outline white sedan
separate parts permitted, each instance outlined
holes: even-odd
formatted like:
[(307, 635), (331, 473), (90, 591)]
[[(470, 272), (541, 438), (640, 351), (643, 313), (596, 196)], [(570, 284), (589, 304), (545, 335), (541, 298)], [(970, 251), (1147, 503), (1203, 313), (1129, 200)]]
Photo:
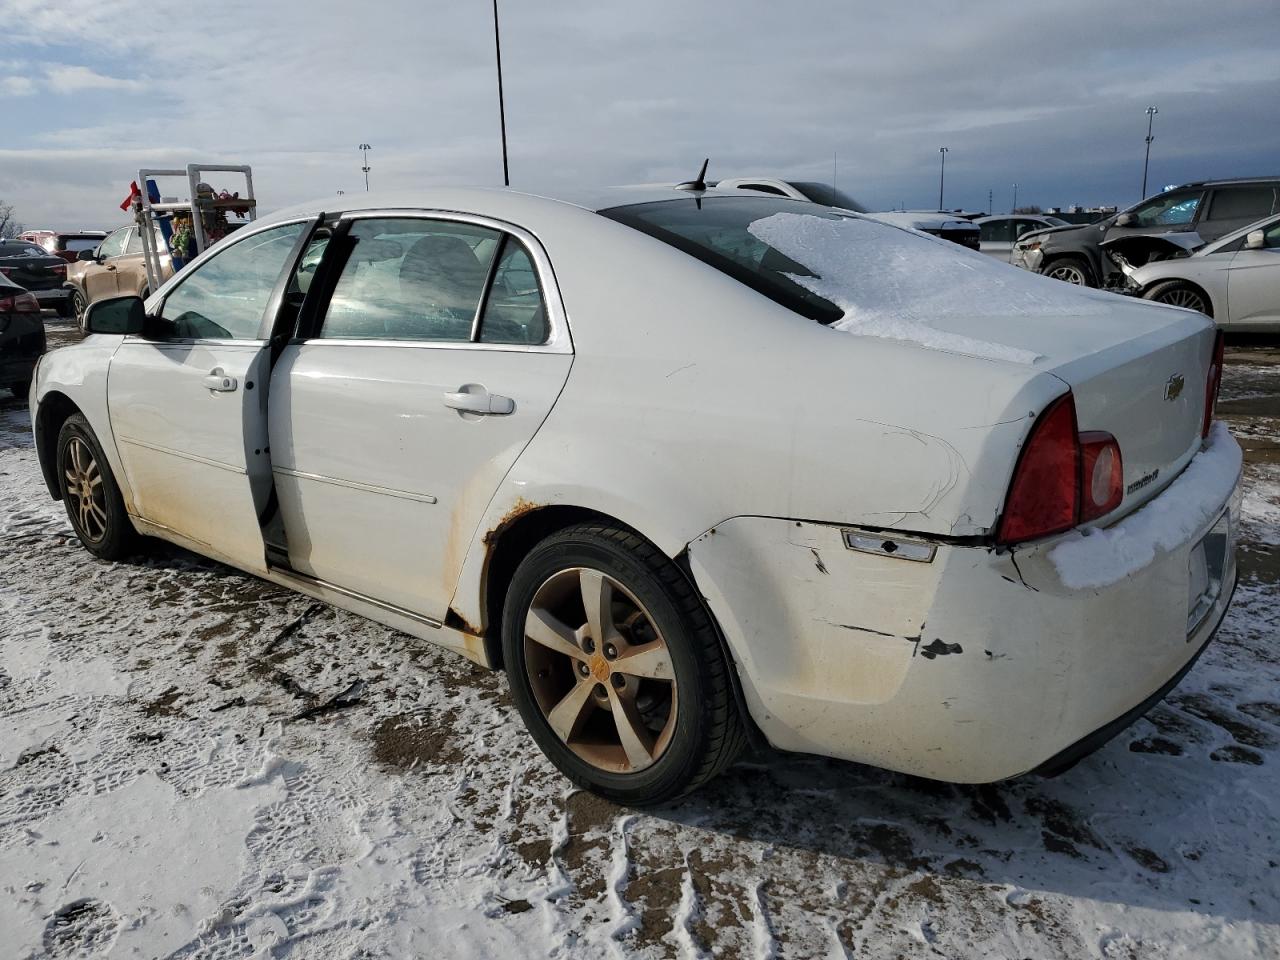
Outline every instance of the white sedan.
[(339, 198), (279, 212), (230, 236), (149, 297), (102, 300), (87, 311), (87, 339), (44, 357), (31, 392), (35, 437), (45, 479), (86, 548), (105, 560), (121, 558), (156, 536), (506, 670), (518, 709), (543, 752), (573, 781), (624, 803), (661, 802), (706, 782), (751, 740), (963, 783), (1062, 770), (1150, 707), (1188, 670), (1223, 618), (1234, 587), (1240, 448), (1213, 420), (1222, 342), (1203, 316), (1014, 272), (977, 253), (843, 211), (747, 191), (629, 191), (570, 203), (503, 190), (447, 189), (408, 196)]

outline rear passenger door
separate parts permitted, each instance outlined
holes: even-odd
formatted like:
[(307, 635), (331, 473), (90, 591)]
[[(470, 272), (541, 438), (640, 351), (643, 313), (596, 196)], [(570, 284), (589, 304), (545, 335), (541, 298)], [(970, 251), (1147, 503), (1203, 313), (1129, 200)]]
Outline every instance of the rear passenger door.
[(546, 253), (530, 234), (509, 225), (463, 214), (352, 214), (339, 222), (303, 313), (298, 336), (284, 349), (272, 374), (269, 415), (271, 458), (283, 532), (289, 567), (297, 573), (433, 621), (442, 621), (479, 520), (504, 476), (543, 422), (563, 387), (573, 358), (568, 330)]

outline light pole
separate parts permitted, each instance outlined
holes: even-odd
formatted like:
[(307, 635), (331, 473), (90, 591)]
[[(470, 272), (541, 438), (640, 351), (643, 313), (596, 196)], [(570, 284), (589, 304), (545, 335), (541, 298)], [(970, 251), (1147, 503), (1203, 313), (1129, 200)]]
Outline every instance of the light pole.
[(1017, 201), (1018, 183), (1014, 182), (1013, 185), (1013, 200), (1010, 213), (1016, 213), (1017, 207)]
[(1148, 132), (1145, 139), (1146, 149), (1144, 160), (1144, 166), (1141, 199), (1145, 199), (1147, 195), (1147, 188), (1148, 170), (1151, 144), (1154, 138), (1152, 133), (1153, 119), (1158, 112), (1157, 106), (1150, 106), (1146, 108), (1146, 113), (1148, 117)]
[(506, 130), (505, 125), (505, 113), (503, 89), (497, 0), (493, 0), (493, 7), (496, 61), (498, 86), (504, 179), (504, 186), (510, 187), (508, 163)]
[(943, 202), (945, 179), (945, 155), (949, 152), (949, 148), (942, 146), (939, 150), (941, 157), (940, 184), (938, 209), (943, 210)]
[(369, 173), (371, 168), (368, 163), (367, 155), (368, 151), (372, 149), (371, 145), (367, 143), (361, 143), (357, 148), (362, 151), (363, 159), (362, 172), (363, 170), (366, 186), (366, 191), (369, 192)]

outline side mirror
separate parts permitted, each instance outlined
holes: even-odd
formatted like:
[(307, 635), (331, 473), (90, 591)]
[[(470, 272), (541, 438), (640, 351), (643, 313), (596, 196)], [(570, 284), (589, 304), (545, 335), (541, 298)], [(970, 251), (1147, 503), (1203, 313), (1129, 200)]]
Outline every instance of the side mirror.
[(1248, 233), (1245, 240), (1244, 249), (1251, 250), (1257, 250), (1266, 248), (1266, 233), (1262, 230), (1255, 230)]
[(1137, 218), (1131, 213), (1123, 213), (1116, 218), (1115, 226), (1120, 227), (1129, 227), (1137, 225)]
[(117, 335), (142, 334), (146, 318), (143, 301), (135, 296), (120, 296), (93, 302), (87, 308), (84, 315), (84, 330), (91, 334), (97, 333)]
[(96, 251), (92, 249), (86, 249), (78, 252), (76, 259), (78, 261), (97, 261)]

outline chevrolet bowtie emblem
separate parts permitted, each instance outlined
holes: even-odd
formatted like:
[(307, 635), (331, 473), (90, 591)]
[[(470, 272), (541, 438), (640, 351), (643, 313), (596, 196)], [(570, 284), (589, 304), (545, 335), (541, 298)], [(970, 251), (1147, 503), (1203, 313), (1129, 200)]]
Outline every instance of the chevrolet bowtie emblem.
[(1184, 387), (1185, 383), (1184, 377), (1180, 374), (1173, 374), (1166, 383), (1164, 396), (1166, 401), (1174, 401), (1179, 397)]

